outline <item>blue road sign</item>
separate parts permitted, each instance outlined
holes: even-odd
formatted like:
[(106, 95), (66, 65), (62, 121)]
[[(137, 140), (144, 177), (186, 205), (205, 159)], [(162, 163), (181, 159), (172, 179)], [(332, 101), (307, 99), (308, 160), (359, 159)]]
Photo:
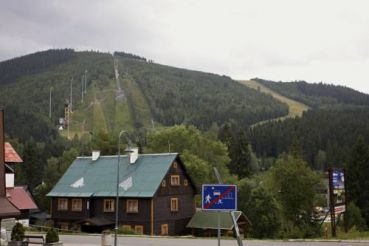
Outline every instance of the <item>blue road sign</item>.
[(237, 185), (221, 184), (207, 184), (202, 186), (202, 209), (205, 210), (228, 211), (232, 211), (237, 210)]

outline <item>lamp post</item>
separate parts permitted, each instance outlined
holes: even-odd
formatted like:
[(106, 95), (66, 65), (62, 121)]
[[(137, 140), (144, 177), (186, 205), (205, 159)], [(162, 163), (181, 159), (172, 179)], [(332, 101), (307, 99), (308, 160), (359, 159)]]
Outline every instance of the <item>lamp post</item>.
[(118, 139), (118, 157), (117, 168), (116, 187), (116, 206), (115, 213), (116, 211), (115, 222), (115, 233), (114, 238), (115, 238), (114, 242), (114, 246), (117, 246), (117, 236), (119, 223), (118, 218), (119, 220), (119, 186), (120, 160), (120, 151), (121, 137), (125, 132), (126, 136), (126, 139), (128, 144), (128, 148), (124, 151), (129, 152), (130, 152), (131, 148), (131, 142), (129, 138), (128, 139), (128, 134), (126, 131), (122, 130), (119, 134)]

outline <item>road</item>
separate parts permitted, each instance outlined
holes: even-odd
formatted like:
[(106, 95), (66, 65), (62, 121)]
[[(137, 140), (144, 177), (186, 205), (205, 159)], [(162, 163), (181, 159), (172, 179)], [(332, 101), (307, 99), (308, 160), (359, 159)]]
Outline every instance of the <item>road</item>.
[[(159, 237), (155, 238), (147, 237), (118, 237), (118, 245), (137, 246), (217, 246), (217, 240), (215, 239), (172, 238), (167, 238)], [(275, 241), (253, 240), (244, 240), (244, 246), (293, 246), (297, 245), (308, 246), (331, 246), (335, 245), (342, 246), (365, 246), (369, 245), (369, 241), (348, 241), (340, 242), (336, 241), (326, 242), (297, 242)], [(78, 235), (60, 235), (60, 239), (64, 242), (64, 246), (74, 246), (101, 245), (101, 237), (97, 235), (88, 235), (84, 236)], [(235, 240), (221, 240), (221, 246), (238, 246)]]

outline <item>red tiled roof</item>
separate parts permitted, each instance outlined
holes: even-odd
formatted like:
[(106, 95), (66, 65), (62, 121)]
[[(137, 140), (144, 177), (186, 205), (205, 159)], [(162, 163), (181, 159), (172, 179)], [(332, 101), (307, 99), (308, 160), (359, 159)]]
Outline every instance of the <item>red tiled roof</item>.
[(31, 197), (26, 191), (23, 187), (12, 187), (10, 188), (6, 188), (7, 197), (10, 202), (17, 208), (20, 210), (31, 209), (38, 209), (37, 205), (34, 202)]
[(22, 163), (23, 161), (14, 149), (10, 143), (6, 142), (5, 143), (5, 162), (8, 163)]

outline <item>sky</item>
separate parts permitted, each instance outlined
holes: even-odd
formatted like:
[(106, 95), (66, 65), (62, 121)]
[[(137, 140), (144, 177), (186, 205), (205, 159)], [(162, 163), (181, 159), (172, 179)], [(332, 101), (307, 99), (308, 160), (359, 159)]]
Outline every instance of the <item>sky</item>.
[(73, 48), (77, 50), (122, 51), (133, 53), (153, 60), (158, 63), (184, 68), (228, 75), (235, 79), (261, 78), (278, 81), (287, 81), (304, 80), (308, 82), (321, 82), (348, 86), (369, 94), (369, 1), (365, 0), (187, 0), (0, 0), (0, 61), (46, 49), (57, 48)]

